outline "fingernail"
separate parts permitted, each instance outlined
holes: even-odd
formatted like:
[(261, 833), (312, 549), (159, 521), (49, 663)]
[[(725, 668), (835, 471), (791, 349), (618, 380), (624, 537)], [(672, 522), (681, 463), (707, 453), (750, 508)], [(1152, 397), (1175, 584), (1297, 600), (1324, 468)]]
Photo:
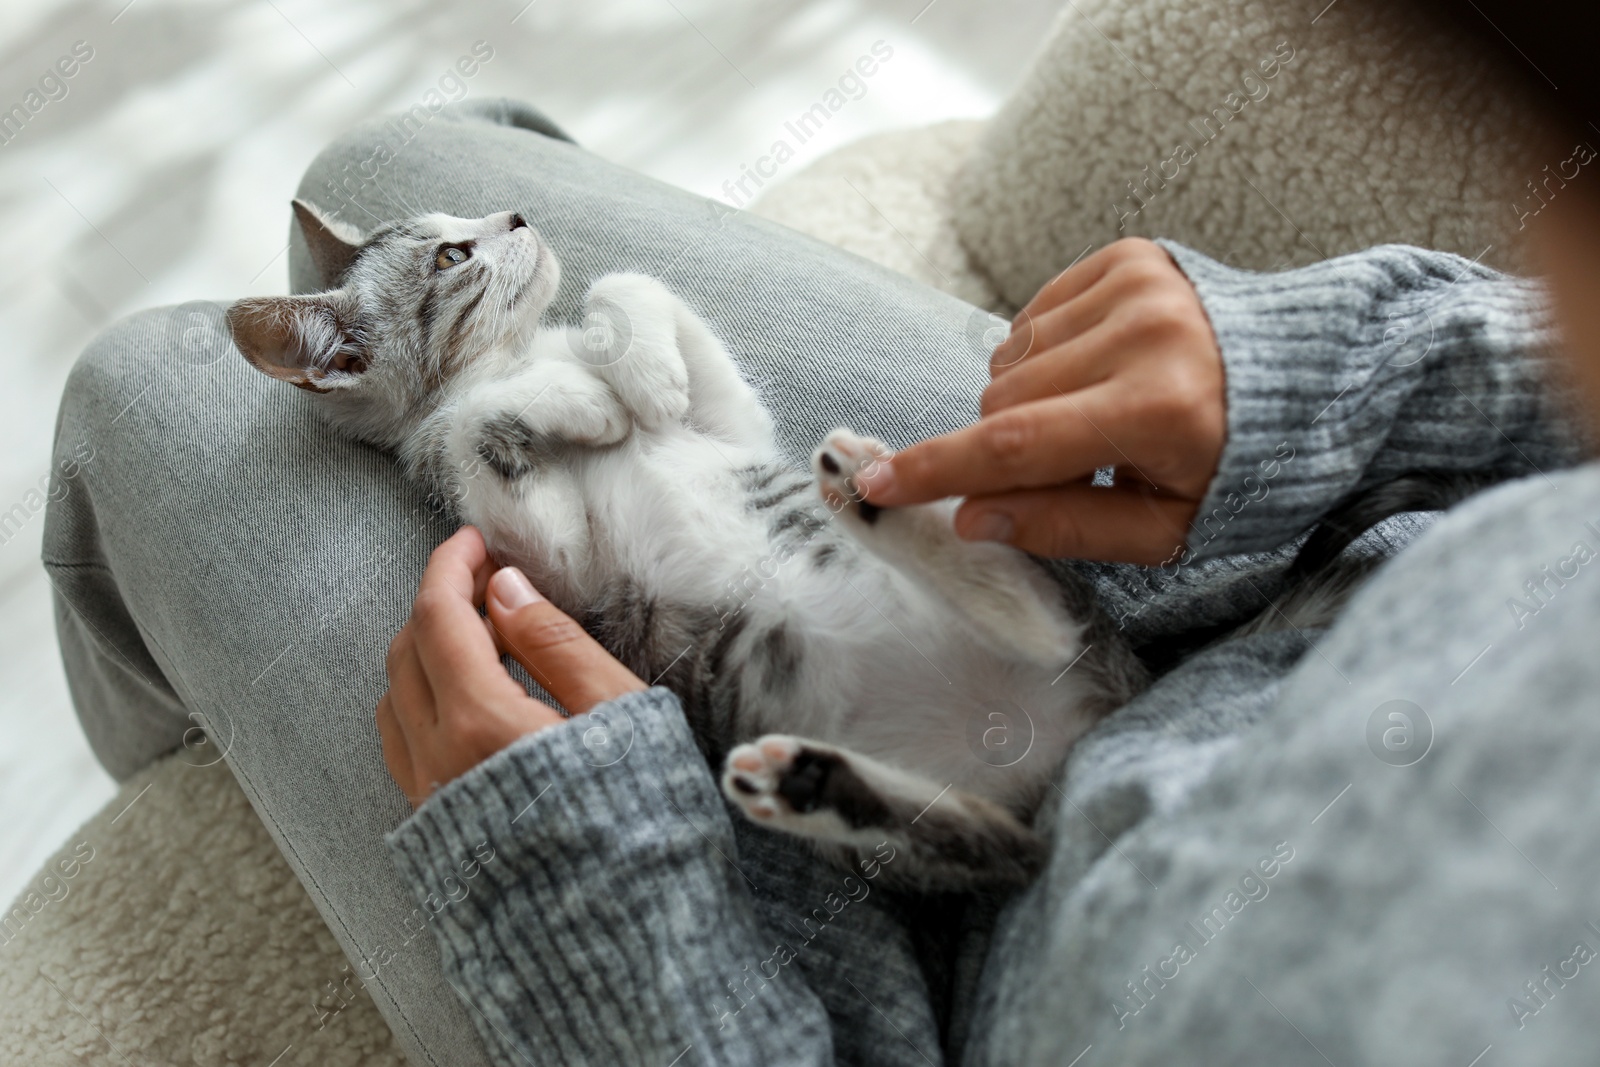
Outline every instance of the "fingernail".
[(516, 567), (508, 566), (495, 573), (491, 578), (490, 591), (503, 608), (514, 611), (545, 599), (532, 585), (528, 578)]
[(967, 524), (966, 532), (961, 533), (962, 538), (969, 541), (988, 541), (1009, 542), (1015, 533), (1015, 524), (1011, 517), (1004, 512), (993, 511), (983, 513)]
[(892, 465), (887, 459), (874, 462), (857, 476), (857, 484), (865, 498), (875, 497), (882, 498), (893, 494), (896, 486), (896, 479)]

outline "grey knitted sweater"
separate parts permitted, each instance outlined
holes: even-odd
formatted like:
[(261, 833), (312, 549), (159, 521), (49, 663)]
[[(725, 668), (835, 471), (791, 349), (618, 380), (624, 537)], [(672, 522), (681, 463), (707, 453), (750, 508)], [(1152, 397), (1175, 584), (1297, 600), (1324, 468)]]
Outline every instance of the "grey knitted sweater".
[[(1107, 605), (1141, 646), (1250, 618), (1275, 594), (1291, 543), (1346, 493), (1418, 467), (1489, 471), (1507, 481), (1426, 529), (1417, 517), (1392, 520), (1350, 550), (1394, 554), (1329, 632), (1283, 632), (1223, 640), (1188, 658), (1077, 744), (1041, 817), (1055, 847), (1046, 874), (1012, 899), (907, 897), (837, 872), (794, 845), (730, 815), (670, 693), (655, 689), (526, 738), (444, 788), (389, 838), (393, 859), (429, 914), (450, 976), (498, 1064), (754, 1064), (1443, 1063), (1464, 1066), (1490, 1048), (1525, 1064), (1592, 1059), (1585, 1024), (1600, 997), (1583, 952), (1600, 949), (1600, 795), (1594, 639), (1600, 614), (1600, 470), (1578, 467), (1581, 443), (1560, 408), (1539, 289), (1452, 256), (1390, 246), (1276, 275), (1241, 272), (1169, 245), (1200, 294), (1221, 344), (1228, 380), (1229, 441), (1183, 560), (1156, 570), (1085, 564)], [(583, 733), (608, 730), (606, 761)]]

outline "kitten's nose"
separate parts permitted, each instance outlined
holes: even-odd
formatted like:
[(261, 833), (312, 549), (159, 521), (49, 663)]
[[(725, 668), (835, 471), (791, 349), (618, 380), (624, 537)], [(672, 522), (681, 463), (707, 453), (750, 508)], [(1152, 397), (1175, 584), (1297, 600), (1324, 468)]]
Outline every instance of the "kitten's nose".
[(509, 222), (511, 231), (521, 228), (528, 228), (528, 225), (524, 218), (518, 213), (514, 212), (510, 214)]

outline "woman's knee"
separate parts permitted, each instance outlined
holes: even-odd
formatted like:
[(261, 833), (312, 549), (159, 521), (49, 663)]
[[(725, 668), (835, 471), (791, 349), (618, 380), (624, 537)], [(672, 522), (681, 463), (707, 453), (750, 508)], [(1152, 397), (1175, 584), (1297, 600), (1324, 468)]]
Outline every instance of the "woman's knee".
[[(572, 139), (552, 120), (528, 103), (508, 98), (471, 98), (445, 104), (441, 101), (436, 105), (417, 104), (406, 110), (366, 121), (332, 141), (312, 162), (299, 183), (297, 197), (365, 232), (389, 220), (402, 199), (414, 211), (441, 210), (441, 205), (430, 203), (426, 189), (447, 186), (452, 177), (430, 154), (410, 152), (414, 142), (440, 127), (480, 126), (487, 130), (522, 129), (538, 142), (548, 140), (571, 143)], [(291, 227), (289, 238), (290, 289), (295, 292), (314, 291), (322, 286), (296, 227)], [(405, 198), (395, 197), (397, 187), (408, 190)]]
[(363, 195), (377, 193), (386, 171), (392, 171), (397, 161), (403, 161), (411, 144), (436, 124), (465, 125), (519, 129), (540, 137), (574, 144), (573, 139), (550, 118), (529, 103), (505, 97), (470, 98), (432, 108), (418, 104), (400, 112), (368, 120), (334, 139), (312, 162), (299, 183), (297, 195), (361, 228), (366, 210)]
[(73, 479), (79, 469), (110, 453), (120, 457), (118, 464), (160, 451), (219, 407), (234, 390), (212, 388), (212, 377), (233, 377), (230, 361), (242, 362), (225, 328), (224, 305), (203, 300), (175, 306), (141, 310), (114, 322), (102, 330), (80, 354), (66, 380), (57, 425), (51, 472)]
[(127, 415), (127, 405), (154, 389), (161, 381), (219, 359), (231, 345), (222, 320), (222, 305), (198, 301), (172, 307), (141, 309), (106, 326), (82, 351), (66, 379), (61, 418), (88, 425), (111, 425)]

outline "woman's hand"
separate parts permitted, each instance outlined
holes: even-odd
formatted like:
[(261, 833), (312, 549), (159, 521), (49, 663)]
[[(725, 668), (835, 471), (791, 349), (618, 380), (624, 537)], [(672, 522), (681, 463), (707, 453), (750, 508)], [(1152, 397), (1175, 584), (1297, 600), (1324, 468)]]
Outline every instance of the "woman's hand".
[[(434, 791), (523, 736), (564, 721), (559, 713), (533, 698), (508, 674), (498, 657), (508, 653), (573, 714), (583, 713), (602, 702), (647, 686), (590, 637), (576, 622), (541, 597), (517, 568), (495, 569), (480, 533), (468, 525), (435, 549), (421, 581), (410, 618), (391, 643), (386, 664), (390, 686), (376, 712), (385, 763), (415, 808)], [(477, 612), (487, 603), (487, 619)]]
[[(1004, 541), (1041, 555), (1157, 564), (1178, 552), (1221, 457), (1227, 426), (1223, 363), (1211, 325), (1191, 283), (1162, 248), (1148, 241), (1128, 238), (1101, 250), (1049, 282), (1015, 318), (1010, 336), (994, 350), (978, 423), (902, 450), (861, 477), (861, 487), (870, 502), (891, 507), (960, 495), (968, 498), (956, 515), (956, 530), (964, 539)], [(1117, 467), (1115, 487), (1091, 487), (1092, 472), (1103, 466)]]

